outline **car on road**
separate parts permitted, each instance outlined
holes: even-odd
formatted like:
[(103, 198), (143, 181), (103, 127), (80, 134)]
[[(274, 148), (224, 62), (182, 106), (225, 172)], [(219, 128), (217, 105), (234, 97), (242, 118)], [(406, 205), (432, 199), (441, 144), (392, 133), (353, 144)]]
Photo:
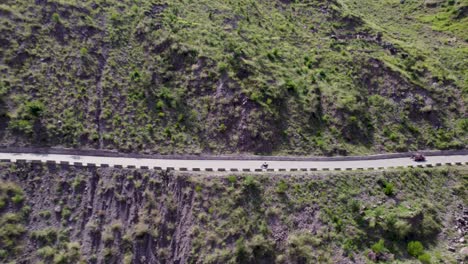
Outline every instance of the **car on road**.
[(413, 155), (412, 156), (411, 158), (415, 161), (418, 162), (424, 162), (426, 161), (426, 157), (422, 154), (421, 153), (417, 153)]

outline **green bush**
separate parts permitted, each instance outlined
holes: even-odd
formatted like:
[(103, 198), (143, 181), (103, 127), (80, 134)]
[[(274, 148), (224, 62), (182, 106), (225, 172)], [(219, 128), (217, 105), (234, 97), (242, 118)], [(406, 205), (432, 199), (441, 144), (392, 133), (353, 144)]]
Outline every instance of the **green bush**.
[(430, 264), (431, 262), (431, 258), (430, 254), (426, 253), (424, 253), (418, 257), (418, 259), (421, 263), (426, 264)]
[(55, 254), (55, 249), (49, 246), (45, 246), (37, 250), (37, 254), (42, 257), (45, 258), (49, 258), (54, 256)]
[(231, 175), (227, 177), (228, 182), (232, 184), (232, 185), (236, 183), (237, 181), (237, 177), (235, 175)]
[(88, 53), (88, 49), (86, 47), (82, 47), (80, 50), (80, 54), (82, 57), (87, 55)]
[(417, 241), (412, 241), (408, 243), (407, 249), (408, 253), (412, 256), (417, 257), (423, 254), (424, 252), (424, 248), (421, 242)]
[(17, 194), (11, 198), (12, 202), (16, 204), (18, 204), (22, 202), (23, 202), (24, 198), (21, 194)]
[(59, 23), (60, 21), (60, 15), (58, 13), (54, 13), (52, 16), (52, 21), (56, 23)]
[(81, 176), (77, 176), (77, 178), (76, 176), (72, 183), (72, 188), (75, 190), (77, 190), (81, 188), (85, 182), (82, 178)]
[(68, 260), (68, 256), (63, 252), (59, 252), (61, 253), (56, 254), (53, 259), (53, 263), (56, 264), (66, 264), (71, 262)]
[(28, 115), (29, 114), (33, 117), (37, 117), (41, 116), (45, 109), (45, 107), (43, 103), (39, 101), (35, 100), (34, 101), (28, 102), (25, 104)]
[(19, 223), (22, 220), (19, 214), (8, 213), (3, 215), (0, 219), (0, 246), (4, 251), (0, 251), (0, 258), (7, 258), (11, 254), (15, 254), (16, 249), (19, 244), (20, 238), (26, 231), (25, 227)]
[(382, 240), (381, 238), (379, 241), (371, 246), (372, 251), (376, 253), (376, 254), (380, 254), (385, 252), (388, 251), (385, 247), (384, 242), (383, 238)]
[(72, 212), (71, 211), (68, 207), (64, 207), (64, 208), (61, 213), (62, 218), (66, 220), (69, 218)]
[(244, 180), (243, 184), (246, 189), (256, 189), (258, 187), (258, 183), (253, 176), (246, 176)]
[(222, 133), (226, 132), (226, 128), (227, 129), (225, 124), (220, 124), (218, 127), (218, 131)]
[(30, 120), (12, 120), (9, 124), (9, 128), (14, 131), (26, 134), (27, 135), (32, 134), (33, 130), (33, 126)]
[(384, 190), (383, 190), (385, 195), (390, 196), (394, 194), (394, 185), (391, 183), (386, 182), (384, 186)]

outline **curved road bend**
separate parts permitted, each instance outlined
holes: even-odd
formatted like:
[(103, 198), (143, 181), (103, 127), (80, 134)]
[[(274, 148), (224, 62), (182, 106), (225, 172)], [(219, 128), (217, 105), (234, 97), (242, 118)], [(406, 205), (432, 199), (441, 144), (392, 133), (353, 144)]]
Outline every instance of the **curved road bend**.
[(17, 160), (25, 160), (30, 161), (35, 160), (39, 160), (43, 162), (49, 161), (62, 162), (68, 162), (72, 165), (76, 162), (85, 165), (89, 163), (98, 166), (105, 164), (111, 166), (119, 165), (124, 167), (131, 166), (140, 167), (145, 166), (150, 168), (159, 167), (165, 169), (169, 167), (178, 170), (185, 167), (189, 171), (197, 168), (203, 171), (207, 168), (215, 170), (224, 169), (228, 171), (232, 169), (236, 169), (240, 171), (244, 169), (248, 169), (252, 170), (259, 169), (263, 162), (267, 162), (270, 169), (277, 171), (281, 169), (289, 170), (294, 169), (300, 170), (305, 169), (309, 170), (314, 169), (319, 170), (328, 169), (332, 170), (339, 169), (343, 170), (350, 169), (367, 169), (372, 168), (376, 169), (402, 166), (404, 167), (421, 165), (428, 166), (426, 165), (438, 166), (448, 164), (457, 165), (464, 165), (468, 164), (468, 155), (432, 156), (428, 156), (426, 162), (419, 163), (414, 161), (407, 157), (403, 158), (395, 158), (372, 160), (329, 161), (275, 161), (253, 160), (190, 160), (168, 159), (133, 158), (125, 157), (103, 157), (99, 156), (51, 154), (15, 153), (0, 153), (0, 160), (10, 160), (14, 162)]

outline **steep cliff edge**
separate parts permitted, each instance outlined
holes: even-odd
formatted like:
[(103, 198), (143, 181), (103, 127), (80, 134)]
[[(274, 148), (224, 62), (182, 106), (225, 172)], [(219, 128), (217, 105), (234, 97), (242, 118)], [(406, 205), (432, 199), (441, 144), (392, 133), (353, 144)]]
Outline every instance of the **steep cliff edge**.
[[(7, 263), (14, 260), (18, 263), (138, 263), (365, 263), (369, 261), (413, 261), (419, 258), (423, 263), (428, 258), (450, 263), (463, 259), (459, 251), (467, 244), (461, 240), (466, 234), (467, 176), (467, 168), (417, 169), (388, 172), (351, 172), (332, 174), (323, 173), (288, 175), (223, 175), (168, 174), (142, 170), (82, 169), (26, 164), (2, 164), (0, 172), (0, 262)], [(421, 242), (423, 249), (414, 254), (408, 250), (409, 244), (420, 245), (414, 241)]]

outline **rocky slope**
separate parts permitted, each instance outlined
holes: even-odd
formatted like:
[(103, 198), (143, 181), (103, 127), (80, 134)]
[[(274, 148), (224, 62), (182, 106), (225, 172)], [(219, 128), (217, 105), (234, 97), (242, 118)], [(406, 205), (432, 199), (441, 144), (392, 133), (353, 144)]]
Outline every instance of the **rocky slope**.
[(0, 143), (7, 145), (59, 146), (116, 149), (123, 151), (163, 153), (233, 153), (308, 154), (357, 154), (430, 148), (445, 149), (467, 147), (466, 97), (468, 86), (467, 62), (468, 58), (466, 0), (350, 1), (346, 0), (308, 1), (201, 0), (197, 1), (151, 0), (132, 1), (122, 0), (5, 0), (0, 3)]
[(424, 263), (456, 263), (463, 260), (462, 249), (466, 248), (467, 216), (467, 168), (416, 169), (388, 172), (346, 172), (334, 174), (324, 173), (266, 176), (258, 175), (221, 175), (171, 174), (142, 170), (92, 169), (62, 168), (53, 166), (22, 164), (14, 165), (2, 164), (0, 171), (0, 262), (31, 263), (364, 263), (384, 261), (399, 261), (413, 263), (418, 259)]

